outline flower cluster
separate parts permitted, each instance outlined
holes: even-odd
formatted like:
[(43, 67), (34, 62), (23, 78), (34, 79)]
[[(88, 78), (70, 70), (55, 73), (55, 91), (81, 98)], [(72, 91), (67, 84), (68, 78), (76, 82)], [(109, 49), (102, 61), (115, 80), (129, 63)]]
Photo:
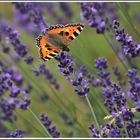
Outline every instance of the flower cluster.
[[(21, 42), (19, 38), (19, 34), (18, 30), (17, 30), (13, 28), (5, 21), (1, 21), (0, 23), (0, 27), (1, 37), (5, 37), (6, 43), (13, 45), (14, 49), (14, 50), (16, 53), (17, 54), (21, 57), (25, 57), (27, 55), (28, 49), (26, 45), (22, 42)], [(6, 45), (5, 45), (1, 42), (0, 42), (3, 47), (3, 52), (8, 53), (9, 51), (9, 47)]]
[(66, 2), (60, 2), (59, 4), (60, 8), (64, 14), (65, 16), (65, 18), (62, 17), (61, 20), (61, 22), (67, 24), (65, 23), (69, 23), (73, 15), (73, 12), (70, 7), (68, 3)]
[(16, 8), (15, 15), (16, 22), (26, 29), (28, 31), (33, 33), (33, 34), (37, 36), (40, 32), (40, 31), (44, 31), (48, 26), (45, 21), (44, 15), (43, 17), (42, 14), (42, 10), (41, 10), (42, 8), (40, 4), (28, 2), (27, 3), (25, 2), (26, 3), (20, 2), (15, 2), (12, 4), (14, 4)]
[(82, 11), (81, 15), (82, 19), (85, 19), (90, 27), (95, 28), (97, 33), (101, 33), (100, 34), (105, 32), (106, 30), (110, 30), (110, 29), (112, 25), (112, 21), (115, 19), (117, 19), (117, 8), (115, 4), (115, 3), (96, 2), (81, 2), (81, 11)]
[(10, 133), (10, 137), (15, 138), (22, 138), (23, 136), (23, 131), (18, 129), (14, 130), (16, 131), (11, 131)]
[(130, 98), (135, 104), (135, 106), (138, 112), (140, 112), (140, 86), (139, 88), (140, 82), (140, 76), (138, 74), (138, 70), (134, 68), (133, 68), (129, 70), (128, 69), (127, 75), (129, 79), (130, 89), (128, 91), (128, 95)]
[[(122, 85), (116, 84), (117, 83), (111, 81), (110, 74), (107, 70), (108, 66), (107, 61), (105, 58), (98, 58), (95, 63), (95, 66), (98, 70), (98, 75), (100, 78), (100, 84), (97, 85), (100, 86), (101, 86), (103, 90), (104, 100), (104, 104), (108, 109), (111, 115), (106, 118), (107, 119), (111, 119), (111, 121), (105, 125), (106, 126), (99, 128), (102, 130), (98, 130), (93, 126), (95, 125), (90, 125), (89, 128), (92, 132), (93, 137), (139, 137), (140, 135), (140, 126), (139, 124), (140, 120), (135, 120), (135, 114), (137, 109), (139, 113), (139, 105), (140, 107), (139, 100), (139, 87), (136, 85), (139, 85), (140, 78), (137, 75), (137, 70), (135, 69), (128, 70), (128, 71), (127, 75), (130, 80), (129, 82), (131, 86), (131, 88), (127, 90), (127, 92), (124, 92), (121, 86)], [(134, 109), (127, 106), (127, 102), (126, 93), (128, 93), (129, 97), (135, 102), (135, 106), (136, 106)]]
[[(63, 2), (58, 3), (60, 10), (65, 13), (64, 14), (63, 16), (61, 16), (58, 14), (56, 5), (54, 3), (46, 2), (48, 3), (43, 3), (35, 2), (37, 3), (29, 2), (25, 3), (21, 2), (15, 2), (13, 3), (15, 6), (16, 10), (14, 12), (15, 22), (21, 26), (27, 31), (34, 34), (35, 36), (39, 35), (40, 31), (45, 31), (45, 29), (50, 25), (45, 22), (45, 16), (42, 15), (44, 14), (53, 18), (58, 22), (56, 23), (61, 23), (61, 24), (70, 22), (71, 17), (72, 19), (73, 13), (71, 9), (67, 3)], [(65, 19), (64, 17), (65, 16)]]
[(98, 76), (102, 79), (99, 79), (97, 78), (94, 83), (94, 86), (100, 86), (105, 88), (106, 87), (111, 85), (110, 78), (110, 73), (106, 71), (105, 71), (108, 67), (107, 60), (104, 58), (98, 58), (97, 60), (96, 58), (95, 67), (97, 70), (98, 68), (98, 74), (97, 72)]
[[(28, 97), (30, 90), (31, 92), (31, 87), (28, 87), (27, 89), (22, 86), (23, 84), (23, 78), (21, 74), (16, 70), (16, 67), (11, 68), (4, 64), (0, 60), (0, 118), (7, 121), (11, 122), (16, 119), (16, 116), (14, 115), (14, 111), (16, 107), (17, 107), (23, 110), (26, 110), (30, 104), (31, 101), (30, 100)], [(19, 98), (22, 97), (22, 99)], [(7, 98), (4, 97), (6, 96)]]
[(77, 65), (74, 62), (71, 56), (66, 52), (65, 51), (61, 52), (61, 54), (57, 57), (56, 58), (59, 62), (61, 64), (58, 64), (59, 70), (62, 74), (63, 73), (66, 78), (66, 80), (72, 84), (74, 87), (75, 85), (75, 91), (78, 95), (82, 96), (88, 93), (89, 93), (89, 79), (87, 79), (87, 78), (82, 71), (78, 71), (78, 69), (76, 69), (76, 66), (74, 68), (74, 64)]
[(46, 127), (49, 133), (53, 138), (57, 138), (60, 137), (60, 131), (59, 133), (55, 126), (53, 126), (51, 121), (48, 117), (48, 116), (43, 113), (40, 114), (40, 119), (45, 127)]
[(120, 28), (120, 24), (118, 20), (114, 20), (113, 25), (114, 23), (115, 36), (116, 40), (121, 43), (121, 46), (124, 54), (129, 56), (131, 57), (135, 57), (139, 56), (140, 52), (140, 44), (136, 42), (133, 41), (132, 36), (128, 35), (130, 34), (125, 33), (125, 32), (124, 28)]
[(27, 57), (23, 60), (28, 64), (32, 64), (34, 59), (33, 60), (33, 56), (32, 57), (31, 55)]

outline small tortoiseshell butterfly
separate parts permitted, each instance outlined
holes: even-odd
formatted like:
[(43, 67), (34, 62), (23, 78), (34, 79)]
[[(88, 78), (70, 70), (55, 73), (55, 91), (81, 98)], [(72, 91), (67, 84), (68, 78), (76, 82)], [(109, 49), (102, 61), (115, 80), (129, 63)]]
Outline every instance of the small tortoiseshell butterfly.
[(77, 37), (84, 28), (84, 25), (80, 23), (76, 24), (72, 24), (62, 25), (60, 24), (56, 25), (52, 25), (48, 28), (47, 28), (45, 32), (41, 33), (43, 34), (39, 36), (36, 38), (36, 43), (40, 50), (40, 54), (42, 59), (45, 61), (49, 60), (50, 59), (55, 57), (59, 52), (63, 50), (64, 51), (69, 51), (68, 45)]

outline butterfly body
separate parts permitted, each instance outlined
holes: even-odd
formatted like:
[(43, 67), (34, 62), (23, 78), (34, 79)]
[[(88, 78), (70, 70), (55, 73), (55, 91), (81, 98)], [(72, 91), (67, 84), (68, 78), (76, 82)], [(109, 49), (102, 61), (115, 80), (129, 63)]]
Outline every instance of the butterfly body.
[(54, 33), (56, 34), (47, 34), (46, 32), (45, 36), (47, 40), (51, 45), (51, 47), (55, 48), (56, 47), (62, 50), (63, 50), (63, 48), (67, 47), (69, 45), (66, 39), (65, 40), (65, 35), (61, 35)]
[(36, 39), (36, 43), (40, 50), (40, 54), (42, 59), (45, 61), (46, 61), (56, 56), (59, 52), (63, 50), (64, 51), (69, 51), (69, 49), (68, 47), (72, 41), (73, 40), (78, 36), (83, 29), (84, 27), (84, 25), (79, 23), (80, 24), (69, 24), (65, 25), (65, 26), (60, 24), (56, 25), (53, 25), (48, 28), (45, 32)]

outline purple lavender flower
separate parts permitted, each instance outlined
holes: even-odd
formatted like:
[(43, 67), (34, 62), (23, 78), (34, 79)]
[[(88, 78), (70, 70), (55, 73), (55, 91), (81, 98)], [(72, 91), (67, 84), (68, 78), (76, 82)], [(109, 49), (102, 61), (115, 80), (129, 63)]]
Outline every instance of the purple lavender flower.
[(48, 26), (45, 21), (45, 19), (42, 15), (42, 10), (41, 12), (42, 7), (39, 7), (40, 3), (37, 4), (29, 2), (25, 3), (21, 2), (16, 2), (12, 3), (14, 4), (16, 8), (16, 13), (15, 11), (16, 17), (16, 22), (17, 22), (22, 25), (26, 30), (27, 28), (27, 31), (30, 31), (37, 36), (41, 31), (45, 31), (45, 30)]
[(74, 125), (74, 121), (71, 120), (65, 112), (61, 112), (61, 114), (60, 114), (62, 117), (64, 121), (67, 126), (73, 126)]
[(5, 53), (9, 53), (10, 49), (7, 45), (1, 44), (3, 52)]
[(95, 67), (96, 68), (100, 71), (98, 71), (98, 76), (103, 80), (99, 80), (97, 78), (94, 84), (94, 86), (100, 86), (104, 87), (111, 86), (110, 75), (110, 73), (106, 71), (105, 71), (108, 67), (107, 60), (104, 58), (98, 58), (97, 60), (96, 58)]
[(57, 138), (60, 137), (60, 133), (56, 128), (56, 127), (52, 125), (52, 123), (48, 117), (48, 116), (43, 113), (41, 113), (40, 116), (40, 120), (41, 120), (43, 124), (46, 128), (50, 134), (53, 138)]
[(28, 56), (27, 59), (26, 57), (24, 61), (28, 64), (32, 64), (34, 59), (33, 60), (33, 56)]
[[(69, 5), (69, 3), (63, 2), (59, 2), (60, 9), (64, 12), (66, 20), (65, 18), (65, 23), (67, 20), (67, 23), (70, 22), (71, 19), (73, 15), (73, 13)], [(63, 19), (64, 19), (64, 18), (63, 17)]]
[(140, 98), (140, 76), (138, 76), (138, 70), (134, 68), (133, 68), (129, 70), (128, 69), (127, 75), (129, 79), (130, 89), (128, 89), (128, 95), (130, 98), (135, 104), (137, 111), (139, 111), (140, 113), (140, 104), (139, 106)]
[(49, 97), (47, 93), (42, 93), (44, 94), (40, 96), (40, 100), (43, 102), (45, 102), (49, 100)]
[(95, 128), (93, 124), (89, 126), (89, 130), (90, 129), (92, 133), (92, 137), (99, 138), (100, 136), (99, 131)]
[[(135, 106), (135, 111), (127, 106), (127, 103), (128, 99), (126, 98), (126, 94), (127, 93), (123, 92), (121, 85), (117, 84), (111, 80), (110, 73), (108, 73), (106, 77), (102, 75), (106, 75), (108, 66), (107, 61), (106, 59), (102, 58), (98, 58), (95, 63), (95, 66), (98, 70), (98, 75), (100, 79), (96, 80), (99, 81), (101, 81), (98, 86), (101, 86), (103, 91), (104, 99), (104, 103), (111, 115), (112, 121), (113, 122), (107, 123), (103, 128), (102, 126), (100, 131), (98, 130), (92, 125), (89, 128), (92, 132), (93, 137), (139, 137), (139, 128), (138, 124), (139, 120), (135, 120), (135, 112), (140, 110), (139, 95), (139, 83), (140, 79), (137, 75), (137, 70), (133, 68), (132, 70), (128, 70), (127, 76), (130, 78), (129, 82), (131, 86), (130, 90), (127, 86), (127, 92), (129, 96), (134, 102), (136, 107)], [(114, 73), (118, 74), (118, 71)], [(122, 85), (125, 86), (127, 85)], [(109, 80), (109, 84), (108, 82)], [(138, 87), (137, 85), (138, 83)]]
[(100, 70), (108, 68), (107, 60), (104, 58), (98, 58), (97, 60), (96, 58), (95, 67), (96, 68)]
[(1, 27), (0, 30), (3, 38), (5, 35), (5, 39), (7, 43), (12, 44), (16, 53), (21, 57), (23, 57), (27, 54), (28, 50), (24, 43), (21, 42), (19, 38), (19, 32), (13, 28), (5, 21), (1, 21), (0, 24)]
[(122, 28), (120, 28), (120, 25), (118, 20), (114, 20), (114, 24), (115, 36), (116, 40), (121, 43), (121, 46), (124, 54), (131, 57), (135, 57), (139, 56), (140, 50), (140, 44), (136, 42), (133, 41), (132, 36), (128, 35), (130, 34), (125, 33), (125, 30)]
[(103, 33), (107, 30), (110, 30), (111, 24), (114, 19), (117, 19), (117, 5), (116, 7), (115, 3), (96, 2), (81, 2), (81, 12), (82, 10), (81, 17), (83, 19), (85, 19), (90, 27), (95, 28), (97, 33)]
[(22, 110), (27, 110), (31, 102), (31, 100), (27, 98), (26, 100), (25, 98), (23, 102), (21, 102), (20, 107)]
[(12, 73), (12, 77), (11, 75), (12, 80), (17, 84), (15, 85), (21, 86), (23, 82), (23, 76), (17, 71), (16, 67), (14, 67), (10, 70), (13, 70), (11, 71)]
[(14, 130), (16, 131), (11, 131), (10, 133), (10, 137), (15, 138), (22, 138), (23, 136), (23, 131), (19, 129)]
[(84, 77), (82, 72), (77, 70), (76, 68), (75, 70), (74, 63), (74, 62), (72, 58), (68, 53), (63, 51), (63, 52), (60, 53), (60, 56), (57, 56), (56, 58), (59, 62), (58, 67), (60, 72), (64, 74), (63, 75), (67, 78), (65, 79), (72, 84), (74, 87), (75, 85), (75, 91), (78, 95), (82, 96), (89, 93), (89, 80), (86, 76)]
[[(0, 69), (1, 67), (0, 80), (0, 114), (0, 119), (3, 120), (11, 122), (16, 119), (16, 117), (14, 113), (15, 108), (18, 107), (22, 109), (23, 110), (27, 109), (27, 108), (30, 104), (30, 98), (29, 100), (28, 95), (31, 90), (28, 90), (28, 93), (26, 92), (27, 90), (24, 91), (24, 89), (22, 85), (23, 81), (22, 75), (18, 73), (18, 72), (15, 67), (13, 68), (11, 68), (3, 64), (1, 60)], [(21, 98), (22, 97), (23, 100), (22, 101), (19, 97), (19, 94)], [(23, 107), (24, 105), (24, 109)]]

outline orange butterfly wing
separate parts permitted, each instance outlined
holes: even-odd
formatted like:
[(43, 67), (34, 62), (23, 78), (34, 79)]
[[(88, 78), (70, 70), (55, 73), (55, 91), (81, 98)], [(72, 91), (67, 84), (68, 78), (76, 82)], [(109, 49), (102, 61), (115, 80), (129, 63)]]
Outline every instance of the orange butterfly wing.
[(37, 37), (39, 38), (36, 39), (36, 43), (39, 48), (40, 48), (40, 52), (41, 58), (45, 61), (46, 61), (56, 56), (61, 50), (58, 48), (51, 48), (51, 46), (47, 40), (45, 36), (46, 32), (48, 34), (58, 34), (64, 36), (67, 42), (70, 42), (78, 36), (83, 29), (84, 27), (84, 25), (79, 23), (77, 24), (69, 24), (65, 25), (65, 26), (60, 24), (51, 26), (47, 29), (46, 30), (44, 34)]
[(55, 26), (56, 25), (50, 26), (51, 27), (46, 30), (46, 32), (49, 34), (59, 34), (63, 32), (64, 32), (66, 36), (66, 40), (70, 42), (71, 41), (77, 37), (84, 28), (84, 25), (80, 23), (76, 23), (78, 24), (68, 24), (64, 26), (63, 25), (59, 25), (59, 24)]
[(59, 49), (55, 48), (47, 48), (47, 41), (44, 35), (40, 35), (36, 40), (37, 41), (37, 45), (40, 49), (40, 53), (41, 57), (44, 61), (46, 61), (56, 56), (60, 51)]

